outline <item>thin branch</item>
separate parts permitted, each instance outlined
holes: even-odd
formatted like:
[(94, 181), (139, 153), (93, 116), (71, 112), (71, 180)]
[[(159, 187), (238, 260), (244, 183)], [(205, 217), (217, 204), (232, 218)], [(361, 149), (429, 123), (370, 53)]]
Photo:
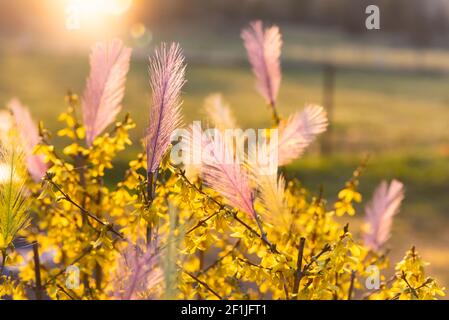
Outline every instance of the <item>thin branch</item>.
[(347, 300), (351, 300), (353, 291), (354, 289), (354, 284), (356, 275), (356, 271), (354, 269), (351, 273), (350, 286), (348, 291), (348, 295)]
[[(81, 254), (70, 263), (69, 266), (77, 263), (80, 261), (92, 251), (93, 247), (93, 245), (90, 245), (86, 247)], [(54, 280), (60, 276), (65, 273), (67, 268), (65, 268), (60, 271), (47, 280), (44, 286), (46, 286), (52, 282)]]
[[(369, 299), (372, 295), (381, 291), (382, 290), (382, 286), (378, 287), (380, 288), (374, 290), (371, 292), (370, 292), (364, 296), (363, 297), (364, 300)], [(390, 279), (383, 284), (384, 285), (386, 286), (390, 284), (395, 280), (397, 279), (396, 275), (393, 275)]]
[(415, 288), (415, 290), (418, 290), (424, 287), (425, 287), (432, 282), (433, 282), (433, 279), (429, 278), (427, 279), (426, 280), (426, 281), (418, 287)]
[(258, 232), (251, 227), (242, 220), (239, 217), (238, 219), (237, 213), (234, 212), (233, 214), (233, 218), (239, 223), (242, 225), (249, 231), (257, 237), (261, 239), (269, 248), (273, 253), (280, 254), (275, 245), (274, 245), (266, 239), (266, 237), (261, 236)]
[(147, 172), (147, 191), (146, 195), (148, 199), (148, 204), (151, 204), (154, 200), (155, 196), (155, 192), (157, 179), (157, 170), (155, 173), (149, 172)]
[(272, 247), (271, 243), (268, 241), (266, 232), (264, 231), (262, 223), (260, 219), (259, 215), (256, 214), (255, 216), (255, 220), (259, 229), (260, 233), (261, 236), (260, 236), (265, 243), (269, 244), (270, 247)]
[(36, 285), (35, 289), (36, 299), (38, 300), (42, 300), (42, 287), (40, 265), (39, 252), (38, 247), (38, 243), (39, 242), (35, 241), (32, 246), (33, 248), (34, 267), (35, 275), (35, 279)]
[(81, 300), (77, 297), (72, 296), (67, 290), (65, 290), (62, 286), (58, 285), (57, 285), (58, 289), (62, 291), (65, 294), (72, 300)]
[(286, 296), (286, 300), (287, 300), (291, 299), (288, 297), (290, 297), (288, 289), (287, 281), (283, 273), (281, 271), (281, 275), (283, 282), (283, 286), (284, 292)]
[(302, 237), (301, 236), (299, 245), (297, 263), (297, 267), (294, 280), (293, 293), (295, 295), (297, 295), (299, 290), (299, 286), (301, 279), (303, 275), (302, 268), (302, 263), (305, 244), (306, 238)]
[[(217, 200), (200, 189), (194, 184), (185, 176), (185, 172), (182, 170), (178, 170), (177, 174), (181, 177), (182, 180), (194, 190), (204, 196), (209, 200), (219, 206), (220, 210), (224, 210), (228, 213), (239, 223), (246, 228), (246, 229), (259, 238), (268, 246), (273, 253), (280, 253), (276, 248), (276, 246), (269, 242), (266, 236), (260, 234), (241, 219), (237, 217), (237, 213), (230, 210), (224, 205)], [(207, 220), (219, 213), (217, 212), (207, 218)], [(193, 228), (195, 229), (202, 225), (199, 223)]]
[(232, 249), (230, 250), (224, 255), (218, 259), (206, 268), (200, 272), (200, 274), (204, 274), (208, 272), (209, 270), (213, 268), (226, 258), (226, 257), (230, 255), (237, 249), (241, 242), (241, 239), (238, 239)]
[(311, 266), (312, 264), (318, 260), (320, 256), (327, 252), (331, 250), (332, 247), (328, 244), (326, 244), (323, 248), (316, 256), (312, 257), (312, 259), (303, 269), (302, 274), (304, 275), (308, 270)]
[(189, 234), (198, 228), (202, 226), (205, 226), (206, 222), (216, 216), (221, 211), (219, 210), (214, 213), (203, 219), (202, 219), (194, 226), (189, 230), (186, 233), (187, 236)]
[(89, 217), (94, 220), (101, 225), (105, 227), (107, 227), (108, 231), (110, 231), (119, 237), (123, 240), (124, 240), (124, 236), (119, 232), (114, 229), (112, 224), (103, 222), (103, 221), (91, 213), (86, 209), (74, 201), (68, 194), (64, 192), (58, 184), (53, 181), (51, 176), (48, 172), (45, 177), (46, 182), (47, 181), (60, 192), (63, 196), (64, 200), (65, 200), (73, 205), (78, 208), (81, 212)]
[(417, 293), (415, 288), (412, 287), (406, 278), (406, 275), (404, 271), (402, 271), (401, 279), (404, 280), (407, 285), (413, 294), (418, 300), (419, 298), (418, 293)]
[(218, 299), (223, 300), (223, 298), (215, 291), (206, 283), (201, 280), (194, 275), (185, 270), (181, 268), (183, 272), (189, 276), (198, 283), (202, 285), (204, 287), (210, 292), (218, 298)]
[(271, 102), (269, 105), (271, 109), (272, 113), (272, 118), (275, 124), (278, 125), (280, 124), (280, 120), (281, 120), (279, 115), (277, 111), (275, 102)]
[(4, 250), (2, 250), (2, 263), (0, 269), (0, 276), (3, 275), (4, 269), (6, 264), (7, 256), (6, 249)]

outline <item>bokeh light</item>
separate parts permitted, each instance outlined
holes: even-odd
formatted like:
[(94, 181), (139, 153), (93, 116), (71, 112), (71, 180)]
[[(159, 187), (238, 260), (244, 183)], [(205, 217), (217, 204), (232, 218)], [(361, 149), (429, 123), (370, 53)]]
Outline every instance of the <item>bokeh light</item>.
[(78, 9), (80, 14), (85, 18), (98, 18), (99, 16), (110, 15), (114, 15), (118, 16), (123, 14), (128, 11), (132, 4), (132, 0), (68, 0), (67, 7), (71, 7), (75, 9)]

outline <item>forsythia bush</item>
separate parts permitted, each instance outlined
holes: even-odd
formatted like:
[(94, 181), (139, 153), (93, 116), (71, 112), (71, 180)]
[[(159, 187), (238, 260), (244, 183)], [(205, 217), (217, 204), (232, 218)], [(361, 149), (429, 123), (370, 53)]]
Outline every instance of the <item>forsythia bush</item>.
[[(68, 109), (59, 118), (65, 127), (57, 133), (70, 141), (61, 151), (52, 145), (52, 135), (42, 124), (36, 126), (25, 108), (16, 99), (9, 104), (10, 113), (2, 113), (1, 140), (2, 147), (0, 213), (0, 249), (2, 256), (0, 287), (0, 297), (16, 299), (355, 299), (433, 299), (444, 295), (443, 289), (424, 272), (424, 264), (414, 247), (407, 252), (391, 277), (385, 275), (389, 262), (383, 244), (388, 239), (393, 215), (397, 212), (403, 197), (403, 185), (397, 181), (380, 185), (366, 211), (367, 227), (363, 241), (354, 238), (351, 227), (338, 224), (336, 216), (355, 215), (354, 203), (362, 200), (357, 190), (364, 163), (355, 170), (333, 204), (307, 190), (296, 180), (286, 182), (282, 174), (263, 175), (253, 166), (242, 164), (205, 163), (195, 167), (172, 163), (170, 155), (170, 136), (181, 124), (180, 91), (184, 83), (184, 59), (178, 45), (161, 46), (150, 60), (150, 77), (153, 96), (147, 133), (143, 140), (143, 152), (132, 161), (119, 183), (111, 186), (106, 176), (114, 174), (112, 160), (131, 143), (128, 132), (136, 126), (128, 115), (120, 122), (114, 121), (121, 107), (131, 51), (117, 40), (95, 46), (91, 56), (91, 72), (82, 99), (70, 92), (66, 98)], [(276, 111), (276, 99), (281, 77), (279, 61), (281, 42), (279, 30), (275, 27), (264, 30), (260, 22), (256, 22), (242, 33), (260, 92), (272, 109), (275, 128), (279, 128), (278, 151), (279, 167), (299, 157), (315, 136), (325, 130), (328, 121), (321, 107), (311, 106), (284, 120)], [(236, 124), (231, 112), (217, 94), (206, 100), (206, 109), (217, 128), (224, 129)], [(213, 156), (218, 159), (223, 155), (210, 140)]]

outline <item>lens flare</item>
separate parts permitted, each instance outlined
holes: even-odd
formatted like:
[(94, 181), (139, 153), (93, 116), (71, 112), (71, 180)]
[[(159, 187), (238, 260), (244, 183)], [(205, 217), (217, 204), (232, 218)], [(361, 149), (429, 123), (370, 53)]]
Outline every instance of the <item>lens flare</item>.
[(125, 13), (130, 8), (132, 4), (132, 0), (69, 0), (68, 5), (79, 10), (82, 14), (95, 16), (96, 15), (121, 15)]
[(91, 31), (100, 28), (104, 27), (105, 21), (111, 20), (109, 18), (119, 17), (126, 13), (130, 8), (133, 2), (132, 0), (67, 0), (65, 9), (67, 17), (66, 22), (66, 28), (70, 30), (87, 29)]

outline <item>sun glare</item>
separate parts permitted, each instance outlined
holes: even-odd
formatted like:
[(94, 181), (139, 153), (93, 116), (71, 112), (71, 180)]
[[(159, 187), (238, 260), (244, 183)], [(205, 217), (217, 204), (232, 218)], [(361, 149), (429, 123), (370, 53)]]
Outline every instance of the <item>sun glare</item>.
[(65, 9), (67, 15), (66, 24), (66, 28), (70, 30), (80, 30), (82, 29), (92, 31), (92, 30), (105, 28), (106, 22), (110, 18), (119, 17), (126, 13), (130, 8), (132, 4), (132, 0), (67, 0)]
[(130, 7), (132, 3), (132, 0), (68, 0), (68, 6), (79, 10), (80, 13), (86, 15), (94, 17), (100, 15), (121, 15), (125, 13)]
[[(7, 183), (11, 178), (11, 166), (9, 165), (4, 163), (0, 163), (0, 185)], [(14, 181), (18, 181), (18, 177), (15, 175), (14, 174), (13, 179)]]

